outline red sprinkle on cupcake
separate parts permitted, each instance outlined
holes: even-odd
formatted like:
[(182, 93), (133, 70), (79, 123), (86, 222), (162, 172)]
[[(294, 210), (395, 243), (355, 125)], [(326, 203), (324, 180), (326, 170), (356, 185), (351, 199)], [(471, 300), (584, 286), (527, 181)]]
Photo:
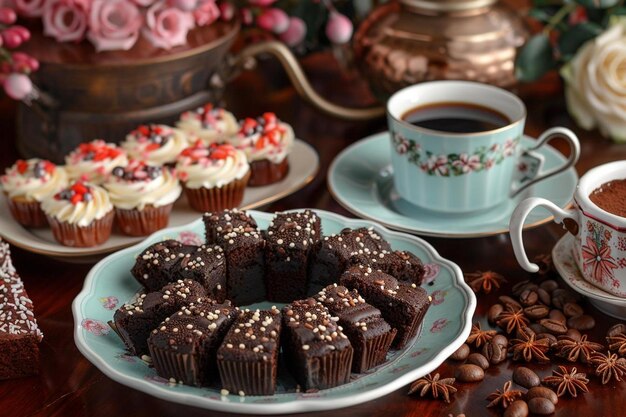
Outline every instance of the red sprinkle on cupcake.
[(57, 200), (66, 200), (71, 202), (71, 204), (76, 205), (81, 202), (87, 202), (92, 200), (93, 198), (90, 187), (82, 181), (76, 181), (67, 188), (61, 191), (53, 197)]
[(158, 149), (168, 142), (173, 135), (173, 132), (165, 126), (152, 124), (153, 125), (141, 125), (130, 133), (140, 142), (150, 142), (146, 147), (146, 151), (150, 151)]
[(108, 159), (113, 159), (122, 154), (121, 150), (115, 147), (110, 146), (105, 142), (101, 140), (98, 140), (87, 143), (83, 143), (79, 145), (77, 152), (71, 155), (73, 160), (80, 161), (102, 161)]

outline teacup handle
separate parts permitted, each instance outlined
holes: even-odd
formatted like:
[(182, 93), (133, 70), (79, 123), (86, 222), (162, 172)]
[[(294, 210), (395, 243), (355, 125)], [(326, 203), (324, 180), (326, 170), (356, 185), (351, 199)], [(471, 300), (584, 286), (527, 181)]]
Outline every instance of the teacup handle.
[(533, 209), (539, 206), (546, 208), (554, 217), (554, 222), (561, 224), (573, 235), (577, 235), (579, 230), (579, 224), (577, 218), (577, 211), (574, 209), (566, 210), (562, 209), (547, 199), (537, 197), (533, 197), (524, 200), (517, 206), (512, 214), (509, 226), (509, 231), (515, 256), (518, 262), (522, 268), (529, 272), (537, 272), (540, 268), (535, 264), (530, 262), (526, 254), (524, 247), (522, 234), (526, 218)]
[(527, 188), (541, 181), (558, 174), (575, 165), (580, 157), (580, 144), (576, 135), (569, 129), (562, 127), (556, 127), (546, 130), (539, 138), (536, 145), (528, 149), (524, 150), (524, 154), (543, 162), (543, 157), (535, 152), (538, 149), (557, 137), (563, 137), (567, 142), (570, 148), (570, 153), (567, 161), (562, 165), (544, 172), (539, 167), (529, 181), (516, 188), (511, 191), (511, 197), (514, 197)]

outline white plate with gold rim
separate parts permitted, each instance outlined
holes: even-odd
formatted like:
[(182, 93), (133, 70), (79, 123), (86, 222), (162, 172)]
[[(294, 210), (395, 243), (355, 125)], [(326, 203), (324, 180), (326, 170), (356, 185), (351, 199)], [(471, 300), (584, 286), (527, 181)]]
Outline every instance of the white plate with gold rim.
[[(0, 236), (10, 243), (25, 250), (69, 261), (80, 262), (88, 262), (99, 259), (104, 255), (141, 242), (146, 237), (130, 237), (114, 231), (109, 240), (100, 246), (89, 248), (75, 248), (63, 246), (55, 241), (49, 228), (35, 229), (24, 228), (15, 221), (11, 215), (4, 196), (0, 192)], [(277, 183), (261, 187), (247, 187), (241, 207), (247, 209), (260, 207), (285, 197), (297, 191), (313, 180), (319, 169), (319, 156), (312, 146), (301, 140), (296, 140), (292, 152), (288, 157), (290, 168), (286, 178)], [(184, 195), (176, 202), (170, 218), (169, 226), (174, 227), (187, 224), (198, 218), (199, 213), (190, 209)]]

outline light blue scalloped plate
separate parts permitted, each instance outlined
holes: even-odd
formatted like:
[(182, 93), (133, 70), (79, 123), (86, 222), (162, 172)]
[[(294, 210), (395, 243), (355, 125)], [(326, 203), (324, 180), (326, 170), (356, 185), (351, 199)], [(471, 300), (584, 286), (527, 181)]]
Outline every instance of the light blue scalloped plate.
[[(169, 383), (156, 375), (155, 371), (140, 359), (126, 355), (124, 345), (106, 323), (111, 319), (116, 308), (134, 296), (140, 288), (129, 272), (136, 256), (148, 245), (167, 238), (174, 238), (185, 242), (200, 243), (205, 230), (200, 219), (188, 225), (163, 230), (154, 234), (141, 243), (113, 254), (96, 264), (87, 276), (83, 289), (75, 299), (72, 306), (75, 323), (75, 342), (82, 354), (105, 374), (117, 382), (166, 400), (218, 411), (254, 414), (273, 414), (305, 412), (341, 408), (372, 400), (387, 394), (434, 370), (465, 341), (470, 332), (472, 316), (476, 306), (476, 297), (464, 282), (462, 272), (457, 265), (439, 256), (433, 247), (419, 238), (390, 230), (369, 221), (350, 219), (329, 212), (315, 210), (322, 220), (324, 234), (335, 233), (346, 227), (372, 227), (391, 243), (393, 249), (412, 251), (426, 263), (429, 284), (424, 287), (433, 298), (433, 302), (425, 318), (420, 335), (401, 351), (391, 353), (387, 362), (368, 373), (357, 376), (348, 384), (314, 393), (300, 393), (286, 390), (280, 381), (277, 395), (269, 396), (252, 396), (240, 397), (236, 395), (221, 396), (217, 389), (201, 388)], [(250, 211), (261, 228), (265, 228), (274, 215), (269, 213)]]

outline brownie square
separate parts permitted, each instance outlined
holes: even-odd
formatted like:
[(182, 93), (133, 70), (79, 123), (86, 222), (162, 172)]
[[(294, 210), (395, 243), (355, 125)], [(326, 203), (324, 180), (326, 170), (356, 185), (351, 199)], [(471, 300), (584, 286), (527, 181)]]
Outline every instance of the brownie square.
[(359, 250), (378, 251), (391, 251), (389, 244), (377, 233), (371, 228), (360, 228), (355, 230), (349, 229), (344, 229), (338, 234), (327, 236), (320, 240), (313, 251), (312, 261), (310, 264), (309, 281), (309, 293), (315, 294), (327, 286), (337, 282), (342, 273), (350, 264), (350, 260)]
[(23, 282), (13, 267), (10, 256), (8, 245), (0, 240), (0, 257), (4, 257), (0, 270), (0, 380), (36, 375), (39, 371), (40, 358), (39, 353), (39, 344), (43, 337), (35, 319), (32, 302), (25, 291)]
[(281, 318), (280, 311), (274, 307), (270, 310), (241, 311), (228, 332), (217, 352), (217, 364), (223, 389), (242, 395), (273, 395), (276, 385), (278, 356), (280, 348)]
[(349, 381), (353, 355), (353, 349), (347, 336), (342, 332), (342, 328), (336, 323), (338, 317), (332, 317), (327, 308), (310, 298), (305, 300), (296, 301), (283, 308), (283, 352), (286, 363), (299, 385), (306, 391), (316, 389), (321, 390), (344, 384)]
[(236, 311), (231, 305), (206, 303), (202, 303), (188, 305), (164, 320), (152, 331), (148, 340), (148, 344), (154, 367), (158, 375), (171, 381), (198, 386), (207, 385), (218, 380), (219, 376), (216, 367), (216, 353), (235, 316)]
[(425, 274), (425, 270), (421, 259), (412, 253), (407, 251), (392, 251), (390, 252), (385, 250), (379, 251), (360, 250), (354, 253), (351, 259), (351, 264), (360, 265), (366, 265), (370, 266), (374, 269), (378, 269), (392, 276), (400, 281), (421, 285)]
[(384, 362), (388, 351), (397, 332), (381, 316), (380, 310), (367, 303), (359, 294), (357, 290), (349, 290), (345, 287), (334, 284), (327, 287), (315, 296), (316, 300), (326, 307), (332, 315), (339, 318), (338, 324), (343, 328), (343, 332), (347, 335), (354, 350), (354, 355), (352, 363), (352, 371), (356, 373), (362, 373)]
[(265, 241), (258, 229), (249, 227), (237, 227), (217, 239), (223, 243), (227, 264), (227, 284), (228, 298), (237, 306), (246, 305), (266, 299), (265, 278), (265, 266), (264, 253)]
[(312, 247), (321, 239), (321, 223), (319, 217), (309, 210), (297, 213), (280, 213), (276, 215), (267, 229), (265, 255), (267, 272), (266, 276), (267, 296), (269, 301), (284, 302), (305, 298), (307, 294), (308, 270), (309, 259)]
[(193, 280), (179, 280), (175, 283), (168, 284), (159, 291), (140, 295), (134, 302), (123, 305), (114, 313), (114, 321), (116, 332), (120, 337), (131, 354), (141, 356), (148, 353), (147, 340), (152, 330), (163, 320), (176, 312), (183, 306), (203, 300), (207, 292), (201, 284)]
[(255, 220), (244, 211), (236, 209), (227, 209), (220, 212), (210, 213), (205, 213), (203, 216), (203, 221), (205, 226), (206, 240), (207, 244), (214, 244), (219, 242), (219, 237), (231, 231), (236, 228), (243, 227), (249, 227), (253, 229), (257, 229), (257, 224)]
[(375, 270), (368, 266), (359, 265), (351, 267), (342, 274), (341, 285), (351, 289), (356, 289), (367, 301), (380, 310), (384, 319), (398, 332), (393, 344), (398, 349), (403, 348), (412, 338), (416, 336), (431, 301), (425, 290), (417, 285), (400, 282), (390, 275), (379, 270)]
[(227, 296), (227, 277), (226, 258), (223, 250), (220, 246), (202, 245), (193, 252), (185, 255), (180, 261), (178, 272), (179, 279), (191, 279), (200, 283), (206, 290), (208, 296), (219, 302), (223, 302)]
[(197, 250), (197, 246), (185, 245), (175, 240), (170, 239), (155, 243), (147, 248), (137, 257), (136, 262), (131, 271), (136, 280), (149, 291), (157, 291), (167, 284), (178, 279), (177, 274), (179, 267), (179, 262), (184, 256)]

